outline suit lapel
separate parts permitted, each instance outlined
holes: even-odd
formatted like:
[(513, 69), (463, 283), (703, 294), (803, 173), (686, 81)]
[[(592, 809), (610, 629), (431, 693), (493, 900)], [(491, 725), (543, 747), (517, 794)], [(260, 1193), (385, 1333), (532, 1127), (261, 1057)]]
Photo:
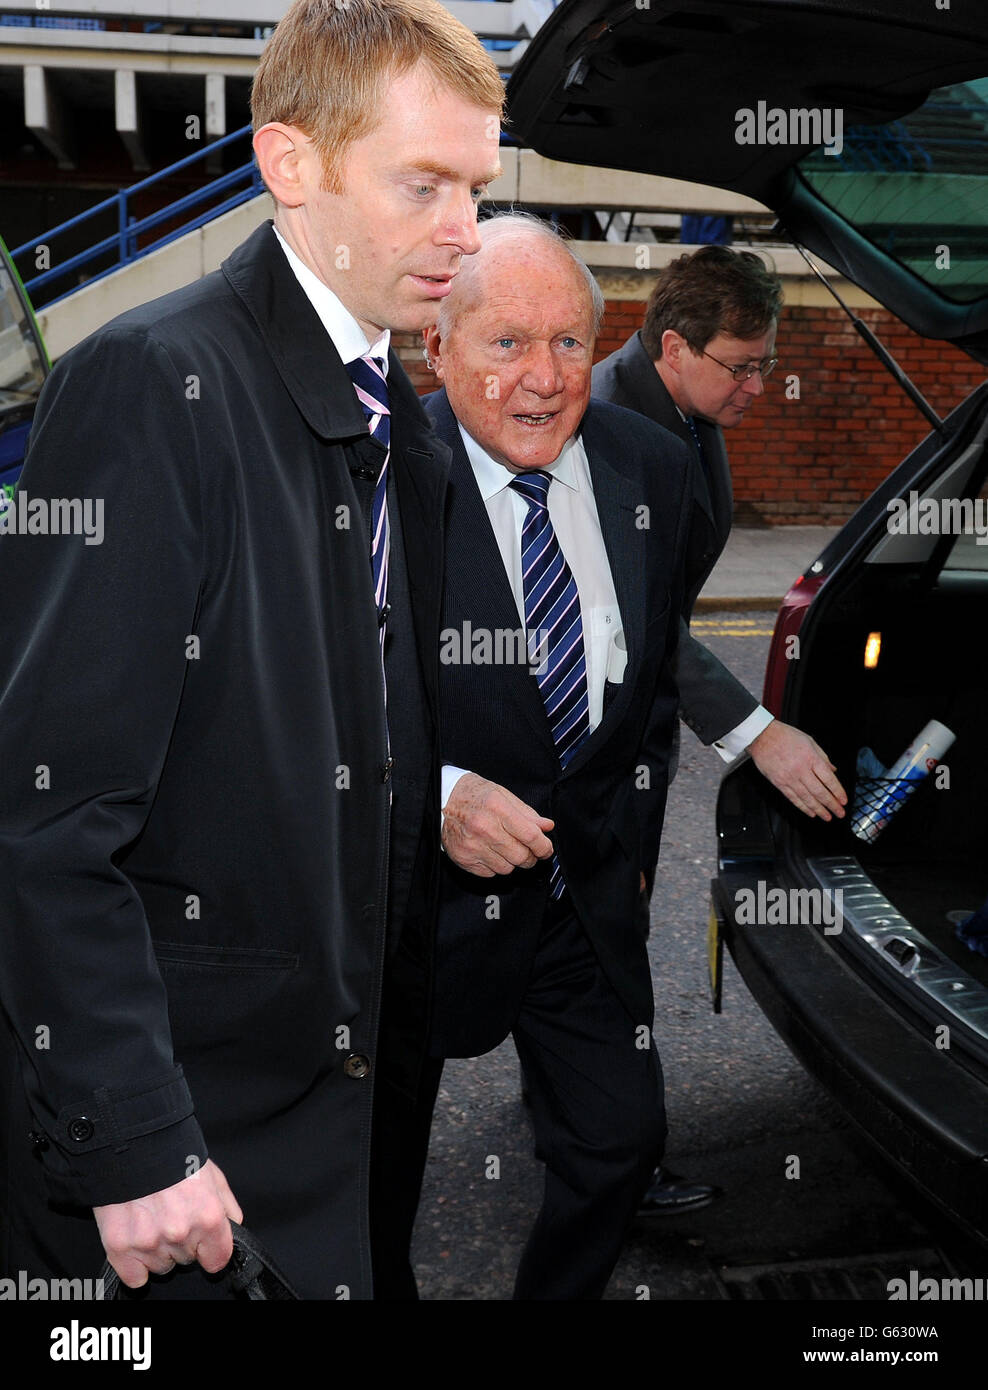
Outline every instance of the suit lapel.
[[(663, 417), (657, 421), (686, 443), (696, 461), (694, 473), (694, 497), (715, 531), (719, 529), (714, 501), (711, 492), (706, 469), (701, 462), (697, 453), (696, 441), (689, 426), (680, 414), (662, 381), (653, 369), (654, 384), (661, 396), (664, 407)], [(719, 468), (721, 459), (726, 468), (726, 455), (719, 430), (697, 418), (696, 423), (707, 466), (712, 467), (716, 458)]]
[(640, 491), (627, 476), (621, 473), (606, 459), (607, 442), (600, 431), (592, 405), (584, 418), (581, 435), (588, 458), (595, 502), (616, 596), (628, 645), (629, 668), (639, 661), (644, 630), (645, 575), (636, 562), (633, 549), (627, 543), (628, 532), (635, 529)]
[(621, 688), (597, 726), (568, 763), (564, 776), (579, 769), (608, 737), (612, 727), (620, 721), (631, 698), (643, 654), (647, 578), (643, 567), (636, 562), (634, 548), (627, 544), (628, 533), (635, 530), (640, 491), (629, 478), (607, 461), (608, 439), (598, 424), (592, 401), (582, 423), (580, 434), (588, 459), (597, 513), (628, 650), (628, 659)]
[(278, 243), (270, 221), (260, 227), (222, 263), (222, 273), (252, 319), (285, 386), (310, 428), (322, 439), (340, 442), (367, 434), (367, 422), (343, 362)]
[(394, 425), (391, 440), (391, 463), (399, 505), (414, 628), (431, 714), (438, 723), (438, 637), (442, 598), (442, 575), (444, 548), (443, 523), (449, 472), (449, 452), (436, 438), (418, 398), (393, 350), (389, 358), (388, 386)]
[[(635, 409), (648, 416), (686, 443), (695, 457), (696, 444), (689, 426), (682, 417), (642, 343), (640, 332), (632, 336), (618, 354), (617, 370), (627, 383), (628, 397), (636, 402)], [(703, 421), (697, 421), (699, 432), (718, 499), (722, 496), (720, 485), (726, 472), (729, 518), (731, 505), (730, 476), (721, 431)], [(722, 534), (722, 507), (715, 506), (704, 468), (700, 466), (695, 470), (694, 495), (718, 536)]]
[(719, 549), (723, 548), (730, 531), (733, 514), (733, 491), (729, 464), (722, 429), (703, 420), (697, 422), (709, 472), (713, 495), (712, 500), (709, 487), (706, 491), (708, 505), (706, 509), (715, 529)]
[[(523, 627), (490, 520), (444, 390), (428, 398), (426, 409), (438, 436), (451, 452), (445, 583), (455, 601), (457, 613), (476, 627), (514, 631)], [(509, 700), (513, 700), (537, 736), (555, 756), (555, 746), (537, 681), (526, 666), (507, 664), (499, 668), (499, 688)]]

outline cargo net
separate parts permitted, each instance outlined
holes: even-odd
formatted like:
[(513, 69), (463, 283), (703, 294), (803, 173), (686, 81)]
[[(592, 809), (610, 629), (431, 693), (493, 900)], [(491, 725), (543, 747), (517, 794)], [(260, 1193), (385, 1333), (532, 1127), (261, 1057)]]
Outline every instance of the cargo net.
[(903, 777), (899, 778), (866, 776), (857, 778), (852, 805), (851, 829), (857, 837), (870, 842), (877, 838), (889, 821), (918, 787), (923, 779)]

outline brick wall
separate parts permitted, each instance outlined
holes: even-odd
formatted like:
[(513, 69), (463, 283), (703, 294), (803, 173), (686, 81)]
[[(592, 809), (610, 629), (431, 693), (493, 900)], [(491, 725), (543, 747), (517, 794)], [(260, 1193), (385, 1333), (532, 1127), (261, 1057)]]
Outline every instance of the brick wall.
[[(785, 309), (776, 343), (780, 363), (746, 422), (726, 434), (734, 484), (736, 520), (742, 524), (837, 524), (846, 519), (890, 471), (929, 431), (928, 424), (856, 334), (847, 318), (837, 307), (797, 306)], [(985, 368), (947, 344), (919, 338), (889, 312), (873, 308), (859, 313), (942, 416), (985, 380)], [(642, 301), (610, 300), (596, 351), (598, 359), (615, 350), (640, 326), (645, 309)], [(435, 379), (423, 362), (416, 334), (398, 334), (394, 344), (419, 392), (435, 389)], [(799, 376), (799, 400), (786, 399), (786, 378), (791, 374)]]

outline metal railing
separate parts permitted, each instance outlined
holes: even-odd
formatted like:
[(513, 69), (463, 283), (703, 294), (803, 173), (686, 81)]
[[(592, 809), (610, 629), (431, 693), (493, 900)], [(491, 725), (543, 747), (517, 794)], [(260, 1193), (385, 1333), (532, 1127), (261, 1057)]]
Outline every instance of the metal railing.
[[(22, 279), (35, 307), (56, 302), (81, 288), (78, 281), (49, 296), (48, 289), (63, 276), (70, 275), (109, 255), (112, 260), (82, 278), (88, 284), (162, 247), (264, 191), (259, 171), (252, 156), (246, 163), (215, 178), (141, 219), (132, 215), (133, 198), (237, 142), (251, 139), (251, 128), (249, 124), (110, 197), (9, 252), (13, 258), (32, 255), (37, 263), (40, 248), (47, 248), (49, 266), (30, 278), (22, 273)], [(55, 265), (50, 244), (58, 237), (87, 223), (90, 219), (116, 210), (117, 231)], [(139, 238), (205, 204), (211, 204), (152, 241), (139, 245)]]

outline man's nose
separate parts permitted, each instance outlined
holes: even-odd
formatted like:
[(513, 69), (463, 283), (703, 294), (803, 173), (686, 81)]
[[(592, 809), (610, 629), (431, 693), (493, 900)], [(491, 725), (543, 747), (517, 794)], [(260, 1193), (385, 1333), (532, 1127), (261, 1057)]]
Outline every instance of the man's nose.
[(444, 209), (438, 229), (437, 242), (442, 245), (454, 247), (465, 255), (472, 255), (479, 251), (481, 244), (477, 224), (477, 203), (470, 192), (454, 194), (450, 202)]
[(544, 397), (555, 395), (562, 389), (563, 382), (552, 349), (548, 343), (535, 343), (530, 346), (525, 358), (525, 370), (521, 383), (524, 388)]
[(760, 371), (756, 371), (748, 380), (742, 383), (744, 389), (753, 397), (757, 397), (764, 393), (765, 388)]

